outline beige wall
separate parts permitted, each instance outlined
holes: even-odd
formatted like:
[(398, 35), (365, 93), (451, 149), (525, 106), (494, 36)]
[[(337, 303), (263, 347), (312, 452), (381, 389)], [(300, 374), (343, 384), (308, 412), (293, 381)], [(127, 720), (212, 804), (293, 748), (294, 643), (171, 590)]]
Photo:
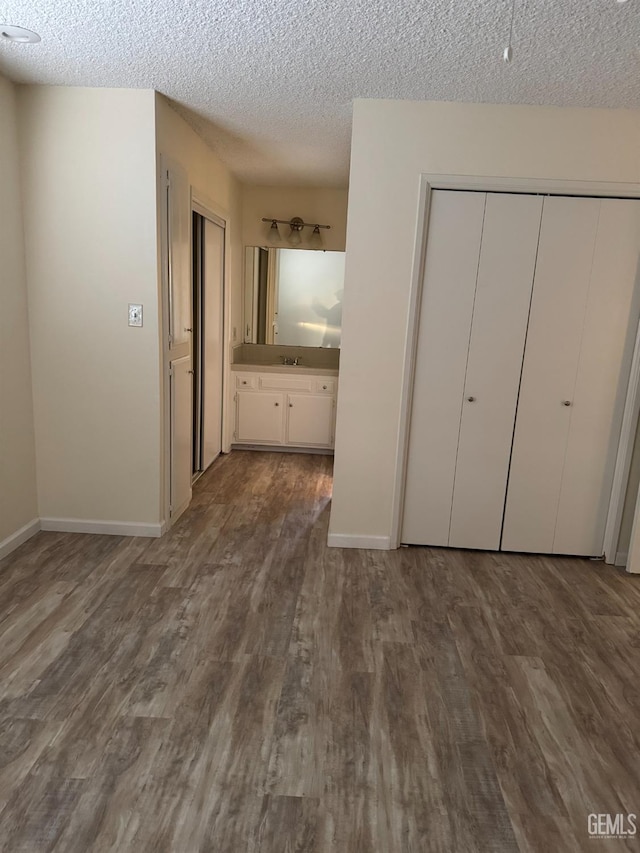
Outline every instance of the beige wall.
[(420, 173), (634, 183), (640, 181), (640, 111), (632, 111), (363, 100), (355, 102), (352, 146), (347, 241), (347, 258), (331, 534), (347, 536), (389, 537), (392, 529), (392, 506), (401, 413), (400, 399), (407, 329), (409, 293), (416, 228)]
[(0, 163), (2, 167), (2, 179), (0, 183), (0, 543), (38, 517), (32, 395), (22, 210), (19, 181), (16, 93), (13, 85), (0, 76)]
[[(160, 519), (160, 405), (156, 227), (155, 100), (153, 91), (48, 87), (20, 87), (22, 176), (26, 241), (40, 513), (41, 517), (156, 524)], [(127, 307), (130, 301), (144, 304), (144, 328), (128, 328)]]
[[(262, 217), (270, 217), (287, 221), (296, 216), (301, 217), (304, 221), (331, 225), (330, 231), (322, 230), (323, 247), (328, 250), (344, 251), (346, 238), (347, 199), (348, 193), (347, 189), (244, 186), (242, 191), (243, 209), (243, 246), (265, 245), (267, 225), (261, 221)], [(310, 236), (311, 230), (305, 228), (305, 239)], [(283, 236), (286, 232), (286, 226), (280, 231)]]

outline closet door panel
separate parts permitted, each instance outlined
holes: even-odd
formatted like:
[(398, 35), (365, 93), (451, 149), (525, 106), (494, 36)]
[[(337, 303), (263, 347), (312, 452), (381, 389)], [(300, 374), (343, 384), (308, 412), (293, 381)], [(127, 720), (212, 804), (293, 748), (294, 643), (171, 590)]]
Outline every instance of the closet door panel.
[(206, 470), (222, 451), (223, 357), (224, 346), (223, 325), (224, 295), (224, 249), (225, 229), (210, 220), (204, 219), (204, 326), (203, 357), (203, 425), (202, 470)]
[(553, 548), (554, 553), (598, 556), (602, 554), (605, 527), (629, 370), (631, 349), (627, 344), (635, 339), (638, 312), (633, 297), (638, 268), (638, 249), (640, 245), (640, 202), (633, 200), (602, 199), (577, 373), (570, 414), (570, 423)]
[(434, 191), (431, 196), (424, 278), (420, 309), (419, 330), (412, 405), (402, 535), (402, 542), (414, 544), (447, 545), (448, 540), (461, 410), (486, 196), (482, 193)]
[(456, 469), (449, 543), (452, 547), (497, 550), (500, 545), (509, 464), (542, 211), (542, 198), (538, 196), (498, 194), (488, 194), (486, 205), (465, 386)]
[(572, 400), (575, 387), (600, 205), (598, 199), (551, 197), (544, 200), (542, 222), (512, 453), (502, 543), (503, 550), (552, 553), (572, 408), (562, 403)]

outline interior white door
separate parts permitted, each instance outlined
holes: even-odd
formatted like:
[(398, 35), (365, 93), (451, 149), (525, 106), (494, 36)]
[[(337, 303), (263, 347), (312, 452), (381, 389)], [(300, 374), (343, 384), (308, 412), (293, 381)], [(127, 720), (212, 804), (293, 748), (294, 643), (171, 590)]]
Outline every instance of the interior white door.
[(224, 244), (225, 228), (205, 218), (204, 223), (203, 256), (203, 279), (202, 306), (204, 334), (203, 339), (202, 368), (202, 470), (206, 470), (222, 450), (223, 363), (223, 303), (224, 281)]
[(489, 193), (487, 197), (466, 375), (455, 476), (449, 542), (452, 547), (499, 550), (510, 458), (542, 210), (542, 199), (538, 196)]
[(170, 381), (171, 440), (170, 463), (171, 467), (170, 486), (171, 500), (171, 516), (174, 521), (189, 504), (191, 499), (192, 425), (192, 407), (193, 385), (191, 367), (191, 357), (188, 355), (171, 362)]
[(637, 279), (640, 242), (640, 202), (635, 200), (603, 199), (601, 203), (577, 373), (570, 412), (569, 432), (561, 485), (553, 547), (553, 553), (570, 554), (601, 555), (629, 372), (638, 319), (638, 309), (634, 299), (635, 284)]
[(509, 478), (502, 543), (503, 550), (553, 553), (556, 524), (578, 367), (601, 202), (597, 199), (583, 198), (549, 197), (544, 202), (541, 230)]
[(192, 315), (191, 308), (192, 293), (191, 286), (190, 259), (191, 246), (190, 239), (190, 189), (186, 172), (176, 164), (170, 164), (166, 170), (167, 184), (167, 203), (169, 306), (170, 349), (172, 349), (191, 342)]
[(412, 544), (448, 545), (448, 541), (460, 420), (486, 197), (484, 193), (436, 191), (431, 196), (412, 403), (401, 542)]

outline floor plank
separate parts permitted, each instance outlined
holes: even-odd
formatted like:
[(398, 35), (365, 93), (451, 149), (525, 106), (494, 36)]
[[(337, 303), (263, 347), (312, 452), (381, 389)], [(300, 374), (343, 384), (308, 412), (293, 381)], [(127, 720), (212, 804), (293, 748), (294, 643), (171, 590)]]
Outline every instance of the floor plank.
[(522, 853), (634, 849), (635, 839), (589, 840), (587, 814), (636, 811), (640, 802), (640, 579), (588, 560), (417, 548), (388, 552), (327, 549), (332, 463), (328, 456), (238, 451), (219, 459), (195, 485), (192, 506), (161, 540), (41, 532), (0, 564), (0, 851), (227, 853)]

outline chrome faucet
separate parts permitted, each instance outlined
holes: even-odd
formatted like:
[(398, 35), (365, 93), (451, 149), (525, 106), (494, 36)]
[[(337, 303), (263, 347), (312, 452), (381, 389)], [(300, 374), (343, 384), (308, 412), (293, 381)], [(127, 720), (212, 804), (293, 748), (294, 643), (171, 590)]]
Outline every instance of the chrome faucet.
[(283, 365), (298, 366), (301, 362), (301, 358), (297, 356), (294, 358), (287, 356), (283, 356), (282, 361)]

